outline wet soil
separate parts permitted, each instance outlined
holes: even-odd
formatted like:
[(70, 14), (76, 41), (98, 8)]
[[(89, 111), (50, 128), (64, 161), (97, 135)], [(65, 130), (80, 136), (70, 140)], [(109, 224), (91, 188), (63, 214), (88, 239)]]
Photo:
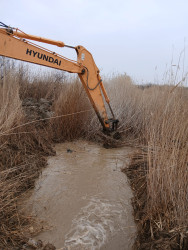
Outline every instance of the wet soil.
[(131, 203), (132, 193), (125, 174), (121, 172), (128, 158), (127, 156), (133, 149), (125, 147), (116, 149), (106, 149), (93, 143), (84, 141), (75, 141), (56, 145), (55, 148), (57, 155), (48, 158), (48, 166), (43, 171), (40, 177), (36, 183), (35, 188), (30, 194), (26, 202), (26, 211), (34, 216), (41, 221), (41, 227), (45, 229), (35, 236), (35, 240), (41, 239), (45, 244), (49, 242), (53, 244), (57, 249), (105, 249), (112, 250), (131, 249), (136, 235), (136, 228), (132, 212), (133, 212)]

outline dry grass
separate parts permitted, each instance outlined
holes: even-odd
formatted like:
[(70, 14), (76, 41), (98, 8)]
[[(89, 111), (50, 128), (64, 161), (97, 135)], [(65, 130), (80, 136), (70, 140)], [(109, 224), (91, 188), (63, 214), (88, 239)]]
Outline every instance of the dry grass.
[[(177, 88), (172, 91), (173, 86), (153, 86), (149, 88), (139, 89), (135, 86), (130, 86), (130, 92), (128, 86), (125, 82), (125, 90), (126, 101), (129, 105), (125, 104), (125, 108), (121, 106), (120, 114), (126, 110), (125, 129), (135, 136), (139, 141), (139, 146), (143, 146), (145, 153), (144, 160), (147, 163), (142, 165), (141, 170), (139, 167), (139, 162), (135, 162), (137, 171), (133, 167), (129, 167), (133, 174), (138, 174), (138, 178), (134, 180), (136, 187), (139, 201), (142, 205), (135, 208), (143, 212), (139, 219), (142, 226), (147, 234), (145, 239), (141, 239), (142, 242), (150, 240), (150, 246), (146, 248), (146, 244), (143, 249), (151, 249), (152, 240), (159, 240), (159, 232), (165, 232), (168, 236), (175, 233), (183, 235), (180, 237), (173, 236), (173, 239), (178, 239), (177, 249), (181, 249), (180, 246), (183, 238), (187, 237), (188, 213), (188, 146), (188, 89), (181, 87)], [(143, 195), (147, 198), (143, 202)], [(140, 171), (144, 174), (140, 176)], [(165, 238), (164, 233), (161, 237)], [(185, 245), (182, 249), (186, 249)], [(136, 121), (133, 120), (136, 116)]]
[[(148, 213), (170, 214), (170, 221), (168, 217), (164, 225), (170, 228), (175, 227), (177, 231), (182, 227), (186, 228), (188, 224), (188, 218), (187, 214), (188, 208), (187, 192), (188, 176), (187, 166), (188, 162), (188, 100), (188, 92), (185, 96), (185, 89), (181, 88), (172, 93), (171, 94), (168, 88), (159, 96), (155, 92), (156, 100), (158, 101), (157, 106), (153, 111), (151, 115), (152, 117), (148, 123), (147, 130), (148, 152)], [(163, 227), (162, 223), (160, 226)]]
[(28, 224), (31, 218), (27, 218), (20, 214), (17, 205), (18, 198), (27, 190), (33, 187), (35, 179), (39, 176), (40, 170), (45, 163), (44, 155), (52, 153), (51, 149), (46, 142), (47, 135), (43, 129), (38, 129), (34, 126), (30, 126), (22, 128), (11, 129), (17, 127), (26, 122), (22, 107), (22, 103), (19, 96), (19, 85), (17, 77), (17, 74), (8, 73), (6, 75), (6, 79), (3, 83), (0, 83), (0, 96), (1, 100), (0, 107), (0, 249), (11, 249), (18, 244), (23, 243), (26, 239), (23, 228)]
[(19, 88), (17, 79), (14, 78), (14, 74), (7, 73), (6, 77), (6, 81), (4, 81), (4, 84), (0, 84), (0, 101), (1, 99), (0, 106), (0, 131), (3, 132), (21, 123), (23, 118), (22, 107), (22, 103), (19, 97)]
[[(87, 100), (86, 94), (80, 82), (76, 78), (73, 82), (65, 83), (61, 86), (60, 94), (54, 102), (53, 106), (53, 110), (56, 116), (60, 116), (63, 114), (69, 114), (74, 113), (71, 116), (62, 117), (58, 119), (51, 120), (51, 126), (54, 128), (53, 133), (53, 138), (57, 141), (71, 140), (76, 138), (83, 137), (87, 137), (90, 125), (91, 118), (94, 114), (94, 113), (88, 99)], [(86, 113), (79, 113), (80, 111), (85, 111), (88, 110)], [(74, 114), (75, 113), (79, 114)]]
[(131, 141), (135, 144), (138, 144), (139, 140), (144, 137), (143, 133), (144, 129), (144, 117), (142, 116), (143, 108), (143, 91), (135, 86), (129, 76), (125, 75), (120, 75), (109, 80), (105, 85), (108, 91), (114, 112), (119, 120), (119, 130), (124, 137), (125, 135), (125, 140)]

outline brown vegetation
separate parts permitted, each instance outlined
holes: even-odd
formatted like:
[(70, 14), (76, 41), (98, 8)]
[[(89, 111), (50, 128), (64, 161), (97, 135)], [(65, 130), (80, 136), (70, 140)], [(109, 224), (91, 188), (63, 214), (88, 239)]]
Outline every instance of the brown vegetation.
[[(169, 86), (153, 86), (146, 88), (138, 88), (127, 75), (122, 75), (109, 80), (106, 84), (115, 113), (120, 121), (120, 132), (125, 143), (129, 143), (142, 149), (141, 153), (133, 158), (128, 173), (133, 187), (136, 191), (134, 206), (137, 212), (136, 219), (140, 222), (137, 249), (163, 249), (167, 246), (176, 249), (185, 248), (187, 233), (187, 214), (188, 208), (187, 193), (188, 173), (187, 169), (188, 153), (188, 90), (183, 87), (178, 87), (172, 91), (173, 87)], [(27, 231), (31, 218), (27, 218), (20, 214), (17, 205), (18, 198), (27, 190), (34, 186), (34, 182), (45, 163), (45, 155), (55, 154), (51, 147), (53, 142), (76, 139), (81, 137), (88, 138), (93, 140), (100, 130), (100, 126), (81, 85), (76, 78), (67, 79), (63, 73), (57, 73), (33, 77), (22, 68), (8, 65), (0, 80), (0, 207), (0, 248), (10, 249), (27, 241)], [(170, 244), (163, 245), (167, 240)]]
[[(31, 219), (19, 213), (18, 205), (18, 201), (25, 191), (34, 187), (35, 180), (39, 175), (46, 162), (45, 156), (54, 154), (52, 147), (53, 141), (60, 141), (74, 139), (79, 137), (85, 135), (88, 128), (90, 112), (78, 113), (79, 111), (92, 109), (89, 105), (88, 101), (76, 79), (71, 81), (70, 84), (63, 78), (58, 82), (50, 81), (49, 74), (44, 81), (44, 76), (36, 80), (34, 77), (31, 81), (27, 75), (21, 70), (11, 66), (5, 68), (6, 72), (0, 80), (0, 179), (0, 249), (11, 249), (15, 246), (19, 246), (27, 241), (27, 235), (29, 224)], [(61, 116), (74, 113), (76, 115)], [(60, 116), (59, 118), (53, 119), (54, 116)], [(56, 76), (54, 73), (53, 81)], [(51, 120), (49, 116), (53, 116)]]
[[(154, 86), (141, 90), (133, 86), (127, 90), (125, 98), (133, 104), (137, 104), (127, 112), (126, 124), (134, 115), (136, 119), (132, 126), (132, 131), (139, 140), (139, 146), (143, 146), (144, 151), (136, 156), (134, 155), (127, 173), (128, 173), (135, 191), (135, 203), (136, 218), (139, 223), (139, 244), (137, 244), (136, 249), (187, 249), (188, 245), (187, 224), (188, 226), (188, 173), (187, 169), (188, 165), (188, 99), (188, 89), (181, 87), (174, 89), (170, 86)], [(131, 96), (134, 100), (130, 100), (130, 96), (135, 88), (135, 94)]]

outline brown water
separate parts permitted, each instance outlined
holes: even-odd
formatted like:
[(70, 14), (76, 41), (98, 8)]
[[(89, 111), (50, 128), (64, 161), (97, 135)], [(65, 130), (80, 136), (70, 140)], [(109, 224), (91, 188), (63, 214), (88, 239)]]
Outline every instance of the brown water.
[(75, 141), (56, 145), (55, 149), (58, 155), (48, 158), (48, 167), (44, 169), (40, 178), (36, 183), (36, 186), (29, 199), (28, 206), (32, 214), (43, 220), (44, 224), (48, 223), (49, 229), (40, 233), (36, 238), (46, 242), (52, 243), (59, 249), (89, 249), (93, 250), (97, 249), (120, 250), (131, 249), (136, 233), (136, 228), (132, 214), (132, 210), (131, 201), (132, 193), (127, 180), (126, 175), (121, 172), (121, 168), (125, 165), (127, 154), (131, 153), (131, 148), (106, 149), (96, 144), (84, 141)]

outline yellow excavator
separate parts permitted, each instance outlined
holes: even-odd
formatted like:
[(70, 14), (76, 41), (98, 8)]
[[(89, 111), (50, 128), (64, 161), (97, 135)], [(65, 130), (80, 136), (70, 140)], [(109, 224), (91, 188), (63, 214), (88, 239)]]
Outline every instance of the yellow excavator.
[[(117, 130), (117, 126), (119, 121), (115, 118), (114, 114), (110, 105), (110, 101), (108, 97), (101, 78), (99, 69), (98, 69), (90, 52), (80, 45), (75, 47), (73, 46), (67, 45), (62, 42), (31, 35), (24, 32), (19, 29), (8, 26), (1, 22), (0, 23), (0, 56), (3, 56), (19, 60), (41, 65), (61, 70), (72, 73), (77, 73), (83, 85), (91, 103), (94, 109), (103, 128), (103, 131), (109, 134), (112, 132)], [(77, 55), (77, 61), (72, 60), (65, 57), (36, 44), (31, 41), (31, 40), (48, 44), (55, 45), (59, 47), (65, 47), (76, 50)], [(108, 118), (107, 112), (104, 101), (105, 100), (108, 105), (112, 116), (112, 118)]]

